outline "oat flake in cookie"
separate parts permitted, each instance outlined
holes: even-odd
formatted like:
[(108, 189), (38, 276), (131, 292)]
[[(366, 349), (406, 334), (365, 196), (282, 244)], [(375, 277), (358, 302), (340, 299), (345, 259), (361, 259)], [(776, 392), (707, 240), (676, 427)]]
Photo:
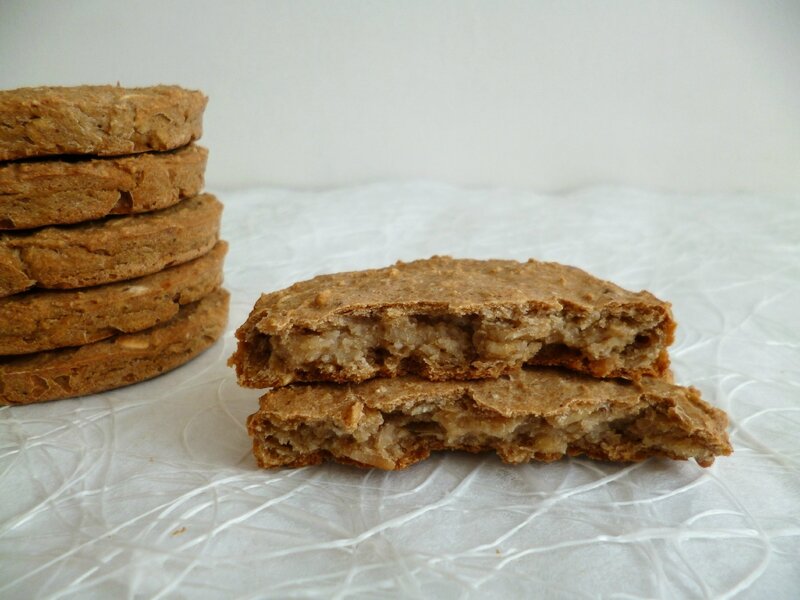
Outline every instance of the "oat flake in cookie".
[(537, 261), (479, 260), (434, 257), (381, 269), (324, 275), (260, 297), (249, 317), (237, 332), (238, 348), (230, 360), (242, 385), (259, 388), (287, 385), (296, 382), (359, 382), (375, 377), (417, 375), (430, 380), (493, 378), (527, 365), (558, 365), (600, 377), (638, 378), (665, 375), (669, 364), (667, 347), (673, 340), (674, 324), (669, 304), (644, 291), (633, 293), (571, 266)]
[(202, 134), (202, 116), (208, 100), (202, 93), (173, 86), (159, 86), (136, 88), (85, 85), (72, 87), (39, 87), (0, 91), (0, 161), (58, 155), (86, 155), (111, 156), (176, 149), (200, 138)]

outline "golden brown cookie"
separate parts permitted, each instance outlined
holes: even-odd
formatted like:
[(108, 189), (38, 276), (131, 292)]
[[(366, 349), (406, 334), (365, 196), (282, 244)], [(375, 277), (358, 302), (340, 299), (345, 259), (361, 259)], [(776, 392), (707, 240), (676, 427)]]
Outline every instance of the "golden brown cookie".
[(90, 344), (73, 348), (66, 348), (17, 357), (0, 357), (0, 404), (27, 404), (90, 394), (124, 386), (151, 378), (182, 365), (212, 345), (224, 331), (227, 319), (229, 293), (220, 289), (197, 302), (183, 307), (173, 319), (157, 326), (137, 333), (120, 335)]
[(218, 288), (223, 281), (223, 263), (227, 248), (226, 242), (220, 241), (210, 252), (191, 261), (136, 279), (76, 290), (61, 290), (23, 293), (0, 299), (0, 355), (23, 354), (63, 347), (88, 344), (121, 333), (130, 333), (146, 329), (173, 318), (181, 306), (195, 302)]
[(229, 363), (235, 365), (240, 384), (251, 387), (267, 387), (314, 381), (359, 382), (374, 377), (390, 377), (414, 374), (432, 380), (493, 378), (526, 365), (562, 365), (600, 377), (636, 378), (647, 375), (661, 376), (669, 366), (667, 347), (673, 340), (674, 325), (669, 304), (646, 292), (632, 293), (574, 267), (536, 261), (476, 260), (435, 257), (380, 269), (320, 276), (274, 293), (262, 295), (246, 322), (237, 330), (238, 348)]
[(260, 467), (305, 466), (329, 459), (365, 467), (399, 470), (428, 457), (431, 452), (441, 450), (494, 451), (507, 463), (557, 460), (566, 455), (616, 461), (640, 461), (653, 456), (684, 460), (694, 458), (702, 467), (713, 464), (715, 456), (732, 453), (726, 430), (726, 413), (705, 403), (696, 389), (676, 386), (659, 379), (644, 378), (637, 383), (623, 380), (602, 380), (559, 369), (537, 367), (520, 371), (495, 380), (432, 382), (413, 377), (373, 380), (357, 385), (316, 384), (291, 386), (270, 391), (261, 398), (259, 411), (247, 419), (256, 459)]
[(0, 161), (32, 157), (59, 155), (88, 155), (110, 156), (176, 149), (200, 138), (202, 131), (202, 115), (208, 100), (202, 93), (173, 86), (158, 86), (139, 88), (126, 88), (115, 86), (76, 86), (72, 87), (39, 87), (0, 91)]
[(69, 224), (97, 219), (114, 214), (129, 214), (153, 211), (171, 206), (183, 199), (197, 195), (202, 190), (208, 151), (202, 147), (191, 145), (172, 152), (148, 153), (119, 158), (64, 160), (43, 160), (0, 163), (0, 230), (26, 229), (55, 224)]
[(140, 277), (195, 258), (207, 252), (217, 243), (222, 206), (213, 195), (203, 194), (161, 211), (107, 219), (69, 226), (52, 226), (30, 232), (8, 232), (0, 235), (0, 297), (18, 293), (35, 286), (51, 289), (68, 289), (103, 284)]

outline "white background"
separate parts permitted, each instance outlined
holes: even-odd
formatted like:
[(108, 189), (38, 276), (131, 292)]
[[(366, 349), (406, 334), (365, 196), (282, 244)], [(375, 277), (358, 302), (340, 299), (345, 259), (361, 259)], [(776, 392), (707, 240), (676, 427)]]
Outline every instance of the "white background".
[(449, 2), (445, 1), (373, 2), (336, 1), (211, 2), (146, 0), (138, 2), (3, 0), (0, 4), (0, 89), (31, 85), (121, 82), (129, 86), (164, 82), (202, 89), (210, 96), (204, 142), (212, 151), (207, 180), (211, 188), (257, 185), (328, 187), (382, 179), (430, 178), (462, 185), (506, 185), (553, 192), (602, 182), (691, 192), (744, 191), (795, 196), (800, 189), (800, 1)]

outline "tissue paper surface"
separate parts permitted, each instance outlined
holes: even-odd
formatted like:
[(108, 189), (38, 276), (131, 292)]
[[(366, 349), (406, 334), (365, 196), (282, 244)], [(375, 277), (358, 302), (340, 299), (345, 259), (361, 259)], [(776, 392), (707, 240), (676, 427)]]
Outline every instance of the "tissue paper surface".
[[(800, 579), (800, 202), (747, 196), (686, 197), (603, 187), (553, 197), (512, 190), (464, 190), (433, 183), (375, 184), (320, 193), (265, 189), (218, 192), (225, 205), (222, 237), (230, 242), (225, 284), (232, 294), (230, 321), (225, 338), (190, 364), (146, 383), (79, 399), (0, 409), (0, 598), (217, 598), (484, 598), (489, 597), (606, 598), (796, 598)], [(626, 466), (573, 458), (554, 463), (505, 466), (494, 455), (439, 454), (403, 472), (379, 472), (330, 464), (297, 470), (258, 471), (251, 455), (244, 419), (256, 409), (259, 390), (240, 389), (225, 362), (235, 348), (233, 330), (245, 320), (258, 295), (322, 273), (376, 267), (435, 254), (482, 258), (534, 258), (572, 264), (633, 290), (646, 289), (671, 303), (679, 326), (671, 357), (677, 383), (698, 386), (707, 401), (728, 411), (734, 453), (704, 470), (692, 462), (651, 461)]]

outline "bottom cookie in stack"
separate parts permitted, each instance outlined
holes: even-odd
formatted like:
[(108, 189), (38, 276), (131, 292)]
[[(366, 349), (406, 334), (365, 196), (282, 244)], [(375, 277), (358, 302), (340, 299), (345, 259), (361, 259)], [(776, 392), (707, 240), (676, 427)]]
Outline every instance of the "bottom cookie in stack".
[(201, 299), (181, 307), (173, 318), (154, 327), (134, 333), (117, 335), (103, 340), (77, 347), (63, 348), (26, 355), (0, 358), (0, 404), (27, 404), (96, 393), (146, 380), (182, 365), (210, 347), (223, 334), (227, 321), (229, 294), (223, 289), (219, 289)]

